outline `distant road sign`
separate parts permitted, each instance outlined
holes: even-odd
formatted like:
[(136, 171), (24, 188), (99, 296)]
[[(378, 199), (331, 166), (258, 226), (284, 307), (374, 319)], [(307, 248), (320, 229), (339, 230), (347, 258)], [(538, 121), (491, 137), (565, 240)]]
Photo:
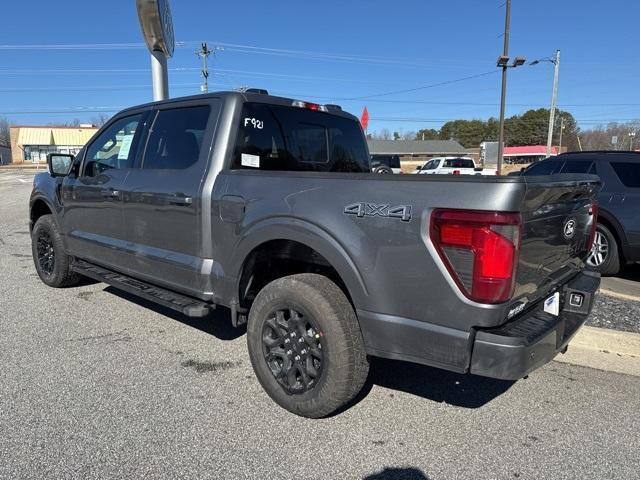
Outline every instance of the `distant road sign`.
[(612, 144), (615, 145), (618, 143), (618, 136), (612, 136), (611, 141)]
[(175, 43), (170, 4), (169, 0), (136, 0), (136, 4), (141, 27), (147, 46), (151, 52), (161, 52), (167, 57), (171, 57), (174, 52)]

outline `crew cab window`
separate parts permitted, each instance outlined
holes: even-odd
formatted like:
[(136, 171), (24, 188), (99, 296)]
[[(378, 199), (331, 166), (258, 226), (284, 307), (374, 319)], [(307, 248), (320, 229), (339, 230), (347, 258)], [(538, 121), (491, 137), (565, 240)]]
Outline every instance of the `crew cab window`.
[(369, 159), (361, 129), (357, 122), (335, 115), (301, 108), (255, 103), (246, 103), (243, 107), (232, 165), (232, 169), (257, 169), (264, 170), (299, 171), (370, 172)]
[(634, 188), (640, 188), (640, 163), (622, 162), (611, 162), (611, 165), (618, 177), (624, 186)]
[(444, 167), (453, 168), (475, 168), (474, 161), (470, 159), (457, 158), (455, 159), (446, 159), (444, 163)]
[(561, 166), (562, 162), (555, 160), (546, 160), (539, 162), (532, 165), (523, 172), (523, 174), (528, 176), (545, 175), (549, 175), (557, 172)]
[(570, 160), (565, 162), (562, 168), (561, 173), (592, 173), (593, 169), (593, 163), (588, 161)]
[(124, 169), (132, 167), (137, 145), (142, 129), (142, 113), (117, 120), (97, 137), (88, 147), (85, 159), (84, 176), (89, 177), (95, 177), (110, 169)]
[(159, 111), (151, 127), (142, 166), (143, 169), (185, 169), (195, 164), (199, 157), (210, 111), (210, 106), (202, 106), (175, 108)]

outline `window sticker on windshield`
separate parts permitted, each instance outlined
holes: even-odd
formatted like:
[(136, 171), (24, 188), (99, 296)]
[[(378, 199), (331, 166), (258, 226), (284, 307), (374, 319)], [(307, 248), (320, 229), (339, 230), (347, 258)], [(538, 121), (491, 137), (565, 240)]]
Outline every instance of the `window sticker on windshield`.
[(128, 159), (129, 154), (134, 134), (124, 135), (121, 141), (120, 149), (117, 158), (120, 159)]
[(255, 155), (248, 154), (242, 153), (241, 156), (241, 165), (244, 166), (256, 168), (260, 168), (260, 157)]
[(259, 129), (263, 129), (264, 125), (264, 122), (258, 119), (251, 117), (245, 117), (244, 120), (244, 127), (251, 127)]

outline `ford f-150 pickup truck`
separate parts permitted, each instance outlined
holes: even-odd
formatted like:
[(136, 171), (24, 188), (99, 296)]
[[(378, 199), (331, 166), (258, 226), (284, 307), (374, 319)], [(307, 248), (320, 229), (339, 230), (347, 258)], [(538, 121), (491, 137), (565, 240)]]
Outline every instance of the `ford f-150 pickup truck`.
[(371, 174), (366, 142), (358, 120), (335, 105), (322, 105), (249, 91), (208, 94), (153, 103), (123, 110), (106, 123), (76, 156), (49, 154), (49, 172), (36, 175), (30, 202), (30, 227), (35, 268), (43, 282), (52, 287), (73, 286), (84, 275), (194, 317), (205, 317), (218, 306), (227, 307), (234, 327), (247, 323), (247, 346), (255, 374), (267, 393), (281, 406), (301, 416), (323, 417), (347, 405), (361, 389), (367, 377), (370, 357), (377, 356), (420, 363), (453, 371), (504, 379), (520, 379), (564, 350), (591, 310), (600, 275), (584, 270), (596, 225), (598, 178), (590, 175), (503, 177)]

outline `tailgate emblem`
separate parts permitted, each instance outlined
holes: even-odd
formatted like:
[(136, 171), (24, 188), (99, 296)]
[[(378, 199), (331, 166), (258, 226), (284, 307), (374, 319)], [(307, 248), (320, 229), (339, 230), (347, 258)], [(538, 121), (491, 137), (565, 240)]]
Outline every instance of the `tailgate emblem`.
[(576, 227), (576, 222), (574, 219), (570, 219), (565, 222), (563, 229), (563, 234), (566, 239), (570, 239), (574, 236)]

